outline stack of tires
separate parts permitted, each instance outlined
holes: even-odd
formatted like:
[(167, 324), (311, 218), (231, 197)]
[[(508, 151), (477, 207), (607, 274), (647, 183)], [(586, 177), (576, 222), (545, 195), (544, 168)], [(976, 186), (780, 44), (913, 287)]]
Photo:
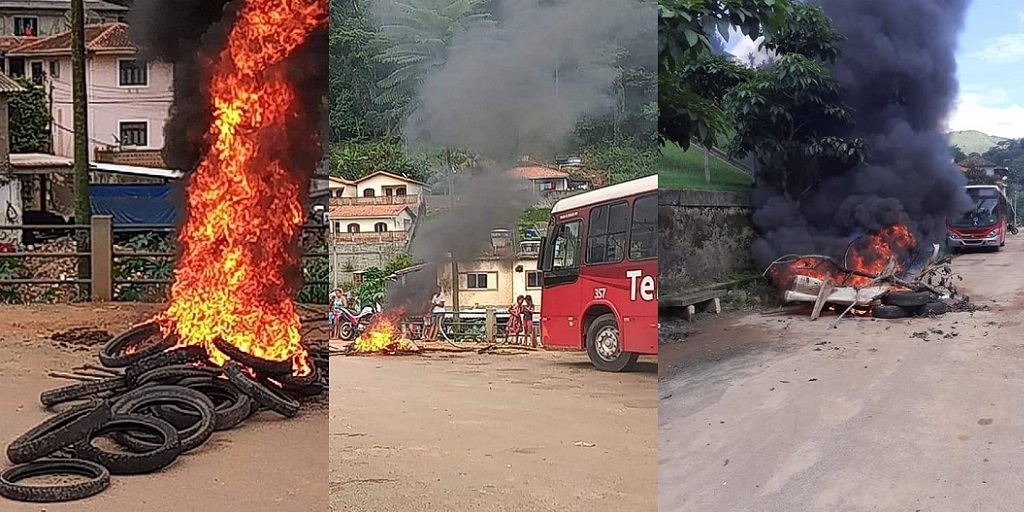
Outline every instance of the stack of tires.
[(937, 316), (945, 314), (948, 310), (947, 304), (937, 299), (935, 295), (928, 291), (892, 291), (882, 299), (883, 304), (874, 306), (872, 310), (872, 317), (882, 319), (895, 319), (919, 316)]
[[(15, 465), (0, 472), (0, 496), (17, 501), (38, 502), (72, 501), (94, 495), (108, 488), (111, 475), (132, 475), (156, 472), (173, 463), (179, 456), (203, 445), (215, 432), (233, 429), (258, 412), (266, 409), (290, 418), (297, 414), (300, 406), (297, 397), (321, 394), (326, 388), (327, 355), (316, 353), (313, 370), (304, 377), (292, 377), (291, 363), (258, 360), (236, 350), (223, 368), (210, 365), (206, 351), (199, 347), (173, 348), (177, 341), (162, 337), (154, 324), (143, 324), (109, 340), (98, 357), (110, 376), (42, 392), (40, 400), (45, 408), (69, 407), (18, 437), (7, 448), (8, 459)], [(84, 478), (47, 485), (24, 485), (21, 480), (50, 475), (75, 475)], [(122, 448), (119, 452), (102, 448), (93, 442), (105, 436)]]

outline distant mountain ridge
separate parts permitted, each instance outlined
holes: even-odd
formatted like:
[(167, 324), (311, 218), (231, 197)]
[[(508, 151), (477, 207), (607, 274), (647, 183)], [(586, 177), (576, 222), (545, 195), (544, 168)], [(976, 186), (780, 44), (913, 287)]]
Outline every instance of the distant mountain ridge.
[(984, 133), (976, 130), (966, 130), (964, 131), (956, 131), (948, 133), (950, 144), (960, 147), (963, 152), (969, 155), (973, 153), (983, 154), (988, 150), (995, 146), (1000, 142), (1008, 140), (1008, 138), (990, 135)]

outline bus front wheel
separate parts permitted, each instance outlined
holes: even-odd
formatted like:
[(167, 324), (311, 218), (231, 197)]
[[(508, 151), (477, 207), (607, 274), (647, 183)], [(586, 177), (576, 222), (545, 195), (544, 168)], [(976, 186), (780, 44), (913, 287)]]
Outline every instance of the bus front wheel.
[(594, 320), (588, 328), (587, 337), (587, 350), (589, 358), (596, 368), (602, 371), (617, 372), (625, 370), (632, 366), (638, 359), (638, 354), (634, 353), (622, 352), (621, 333), (619, 327), (613, 314), (604, 314)]

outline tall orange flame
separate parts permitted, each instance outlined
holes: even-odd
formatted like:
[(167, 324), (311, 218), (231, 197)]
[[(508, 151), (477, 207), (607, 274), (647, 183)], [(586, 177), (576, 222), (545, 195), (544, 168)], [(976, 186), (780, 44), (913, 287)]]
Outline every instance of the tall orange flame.
[[(845, 258), (845, 265), (848, 269), (872, 275), (881, 274), (890, 258), (895, 260), (898, 272), (903, 270), (901, 258), (915, 247), (916, 241), (913, 235), (905, 225), (897, 224), (860, 238), (852, 244)], [(831, 273), (831, 279), (835, 284), (845, 286), (865, 286), (873, 280), (869, 277), (839, 273), (833, 265), (819, 258), (804, 257), (790, 263), (777, 265), (771, 269), (772, 277), (776, 284), (785, 289), (791, 288), (797, 275), (801, 275), (823, 280)]]
[(291, 288), (284, 275), (299, 264), (298, 242), (305, 216), (302, 199), (309, 180), (300, 172), (286, 168), (279, 156), (288, 151), (289, 125), (298, 115), (298, 97), (281, 64), (316, 31), (327, 25), (328, 0), (244, 0), (223, 50), (216, 61), (210, 88), (213, 116), (207, 135), (209, 149), (188, 180), (187, 218), (178, 235), (182, 253), (175, 271), (168, 310), (157, 318), (166, 332), (176, 332), (182, 345), (203, 345), (215, 363), (222, 364), (228, 359), (211, 342), (219, 337), (253, 356), (272, 361), (291, 361), (296, 375), (311, 372), (309, 355), (300, 343), (300, 323)]

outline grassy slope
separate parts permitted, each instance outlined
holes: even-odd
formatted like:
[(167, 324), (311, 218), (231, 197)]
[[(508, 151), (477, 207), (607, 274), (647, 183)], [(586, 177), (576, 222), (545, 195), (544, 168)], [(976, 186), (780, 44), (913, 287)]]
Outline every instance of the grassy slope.
[(949, 135), (951, 145), (957, 145), (968, 155), (975, 152), (982, 154), (989, 149), (993, 147), (999, 142), (1008, 139), (1001, 137), (988, 135), (982, 132), (974, 130), (951, 132)]
[(659, 177), (659, 189), (670, 189), (716, 190), (735, 191), (748, 191), (752, 188), (749, 178), (744, 174), (727, 163), (712, 156), (710, 159), (711, 183), (705, 183), (703, 157), (703, 152), (700, 148), (691, 146), (689, 150), (684, 152), (679, 146), (670, 143), (662, 148), (658, 171)]

